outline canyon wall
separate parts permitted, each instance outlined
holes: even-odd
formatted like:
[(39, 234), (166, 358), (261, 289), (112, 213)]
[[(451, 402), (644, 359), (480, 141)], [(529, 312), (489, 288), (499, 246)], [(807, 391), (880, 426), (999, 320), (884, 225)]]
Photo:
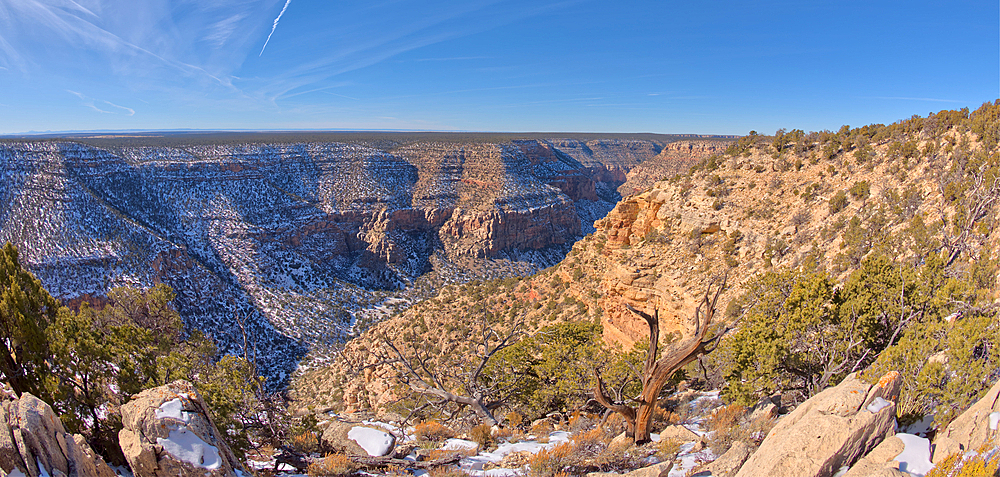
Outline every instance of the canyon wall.
[(100, 298), (113, 286), (167, 283), (178, 293), (175, 305), (190, 325), (213, 335), (224, 350), (234, 351), (245, 331), (255, 339), (260, 351), (274, 356), (271, 377), (277, 377), (308, 349), (333, 348), (370, 320), (393, 311), (384, 304), (395, 295), (400, 307), (420, 298), (408, 290), (432, 293), (439, 285), (481, 278), (483, 273), (528, 273), (558, 262), (574, 242), (615, 205), (626, 172), (661, 155), (662, 142), (632, 140), (525, 139), (500, 142), (406, 142), (201, 143), (188, 145), (94, 144), (66, 141), (9, 142), (0, 144), (0, 198), (6, 206), (0, 213), (0, 242), (11, 241), (20, 249), (22, 261), (54, 295), (68, 301), (82, 296)]

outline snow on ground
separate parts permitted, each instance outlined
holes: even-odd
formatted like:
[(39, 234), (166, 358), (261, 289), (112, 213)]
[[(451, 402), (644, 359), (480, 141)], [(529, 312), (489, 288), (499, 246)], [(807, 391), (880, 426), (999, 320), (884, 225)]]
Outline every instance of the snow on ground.
[(696, 446), (696, 442), (689, 442), (682, 445), (679, 453), (675, 460), (677, 461), (669, 473), (667, 477), (685, 477), (694, 468), (702, 463), (714, 461), (718, 457), (708, 448), (692, 452)]
[(493, 452), (483, 452), (474, 456), (463, 458), (460, 462), (460, 467), (471, 475), (478, 476), (488, 476), (499, 477), (513, 475), (519, 475), (518, 469), (499, 469), (483, 470), (485, 464), (499, 462), (509, 453), (526, 451), (533, 454), (545, 449), (550, 449), (560, 444), (569, 442), (572, 433), (564, 431), (557, 431), (549, 434), (547, 442), (543, 443), (533, 440), (511, 443), (502, 443)]

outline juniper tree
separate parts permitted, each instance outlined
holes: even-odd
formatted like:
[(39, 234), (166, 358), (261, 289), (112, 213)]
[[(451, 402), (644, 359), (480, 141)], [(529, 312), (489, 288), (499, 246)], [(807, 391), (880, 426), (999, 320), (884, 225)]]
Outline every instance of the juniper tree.
[(48, 373), (49, 346), (45, 336), (46, 328), (54, 321), (59, 310), (59, 304), (42, 286), (39, 280), (19, 264), (17, 248), (8, 242), (0, 252), (0, 372), (17, 394), (29, 392), (38, 396), (46, 396), (43, 382)]

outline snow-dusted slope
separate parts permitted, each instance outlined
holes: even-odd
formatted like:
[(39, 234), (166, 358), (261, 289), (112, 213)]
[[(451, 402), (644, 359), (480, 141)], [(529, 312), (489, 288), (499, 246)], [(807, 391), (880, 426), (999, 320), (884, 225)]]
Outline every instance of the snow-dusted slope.
[[(318, 357), (364, 325), (431, 292), (441, 283), (528, 272), (555, 263), (585, 228), (613, 207), (617, 197), (601, 197), (616, 185), (595, 181), (593, 163), (585, 166), (558, 147), (559, 141), (519, 141), (501, 144), (413, 143), (385, 150), (360, 143), (217, 144), (182, 146), (96, 146), (73, 142), (40, 141), (0, 143), (0, 242), (11, 241), (20, 249), (22, 261), (58, 297), (100, 296), (116, 285), (148, 286), (164, 281), (179, 294), (175, 305), (190, 325), (211, 334), (226, 351), (238, 351), (247, 332), (270, 376), (279, 379), (310, 349)], [(628, 142), (627, 156), (654, 155), (662, 148), (652, 142), (641, 147)]]

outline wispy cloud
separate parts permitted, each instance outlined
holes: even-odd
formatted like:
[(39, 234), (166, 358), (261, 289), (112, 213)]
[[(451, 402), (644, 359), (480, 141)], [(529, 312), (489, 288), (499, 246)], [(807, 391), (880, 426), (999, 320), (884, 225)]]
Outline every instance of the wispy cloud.
[(217, 47), (222, 47), (238, 28), (240, 22), (249, 15), (245, 13), (240, 13), (228, 17), (212, 24), (209, 29), (210, 33), (205, 36), (205, 39)]
[[(128, 116), (132, 116), (136, 113), (133, 109), (115, 104), (105, 100), (101, 100), (89, 97), (81, 93), (70, 90), (65, 91), (76, 96), (82, 101), (82, 105), (90, 108), (98, 112), (106, 114), (124, 114)], [(109, 108), (105, 109), (101, 109), (98, 104)]]
[(468, 56), (466, 57), (456, 57), (434, 58), (423, 58), (410, 60), (416, 62), (431, 62), (454, 61), (465, 61), (470, 60), (489, 59), (492, 57), (482, 56)]
[(264, 51), (280, 20), (282, 16), (285, 12), (292, 0), (286, 0), (284, 5), (282, 9), (274, 20), (272, 28), (258, 56), (260, 57)]

